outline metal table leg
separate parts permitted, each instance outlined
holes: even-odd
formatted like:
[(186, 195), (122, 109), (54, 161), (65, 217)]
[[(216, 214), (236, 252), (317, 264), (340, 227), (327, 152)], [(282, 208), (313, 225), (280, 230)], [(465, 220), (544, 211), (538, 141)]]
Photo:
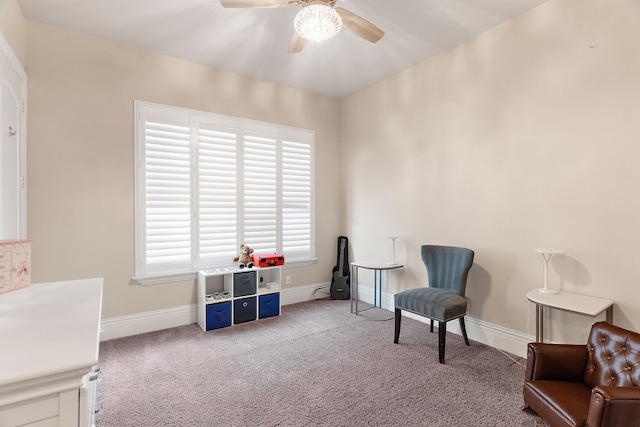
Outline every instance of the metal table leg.
[[(353, 286), (354, 288), (353, 281), (351, 282), (350, 291), (350, 312), (353, 313), (353, 301), (354, 291)], [(354, 275), (354, 271), (355, 267), (354, 266), (350, 266), (351, 276), (353, 279)]]
[(354, 313), (353, 308), (355, 299), (355, 313), (357, 316), (358, 312), (358, 267), (353, 264), (351, 271), (351, 282), (350, 286), (351, 306), (351, 313)]
[(378, 283), (378, 270), (374, 270), (374, 307), (377, 307), (377, 303), (378, 299), (377, 295)]
[(536, 304), (536, 342), (544, 342), (544, 310), (542, 305)]

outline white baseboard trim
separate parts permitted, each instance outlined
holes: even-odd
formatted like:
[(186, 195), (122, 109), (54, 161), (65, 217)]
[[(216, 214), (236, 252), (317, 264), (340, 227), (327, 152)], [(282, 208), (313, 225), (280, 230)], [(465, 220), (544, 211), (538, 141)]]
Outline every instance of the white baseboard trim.
[(287, 305), (307, 301), (324, 297), (329, 295), (330, 291), (330, 283), (321, 283), (323, 284), (306, 285), (283, 289), (281, 291), (281, 305)]
[[(165, 309), (103, 319), (101, 326), (100, 340), (103, 341), (185, 325), (197, 323), (197, 304), (193, 304)], [(329, 294), (330, 283), (300, 286), (281, 290), (281, 304), (286, 305), (315, 299)]]
[[(102, 341), (185, 325), (197, 323), (197, 308), (194, 304), (171, 308), (103, 319), (100, 339)], [(472, 340), (479, 342), (520, 357), (526, 357), (527, 343), (534, 341), (534, 337), (529, 335), (470, 317), (466, 315), (465, 322), (468, 337)], [(330, 286), (329, 282), (315, 285), (308, 285), (285, 289), (281, 290), (281, 304), (285, 305), (308, 301), (328, 295)], [(358, 286), (360, 300), (373, 305), (373, 287)], [(382, 308), (394, 312), (393, 294), (382, 293)], [(452, 321), (447, 326), (447, 331), (460, 335), (459, 322)], [(403, 315), (425, 323), (429, 323), (429, 319), (409, 313)]]
[(100, 339), (102, 341), (145, 333), (189, 324), (193, 323), (197, 323), (197, 306), (193, 304), (159, 310), (144, 312), (135, 314), (102, 319)]

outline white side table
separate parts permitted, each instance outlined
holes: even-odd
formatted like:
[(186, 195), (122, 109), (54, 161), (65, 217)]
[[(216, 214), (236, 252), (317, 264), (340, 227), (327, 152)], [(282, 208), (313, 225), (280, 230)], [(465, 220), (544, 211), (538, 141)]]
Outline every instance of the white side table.
[(553, 308), (565, 311), (593, 317), (600, 315), (601, 313), (606, 312), (606, 321), (613, 324), (613, 301), (584, 295), (558, 291), (554, 294), (545, 293), (536, 289), (527, 293), (527, 299), (536, 304), (536, 342), (544, 342), (544, 325), (543, 323), (544, 307)]
[(355, 314), (358, 315), (358, 272), (359, 268), (369, 269), (374, 271), (374, 307), (381, 307), (382, 297), (382, 271), (403, 268), (402, 264), (383, 262), (385, 261), (364, 261), (362, 262), (351, 262), (352, 280), (350, 290), (351, 308), (351, 312), (354, 312), (353, 307), (355, 299)]

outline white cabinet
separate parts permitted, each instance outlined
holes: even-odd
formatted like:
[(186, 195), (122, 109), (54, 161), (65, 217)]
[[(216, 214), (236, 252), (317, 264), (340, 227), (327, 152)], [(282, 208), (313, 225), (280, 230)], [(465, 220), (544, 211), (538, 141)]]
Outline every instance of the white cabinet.
[(279, 315), (281, 307), (280, 297), (281, 277), (281, 267), (251, 268), (239, 269), (235, 267), (199, 270), (198, 279), (198, 323), (202, 329), (206, 331), (225, 327), (237, 324)]
[(103, 278), (36, 284), (0, 296), (0, 341), (2, 348), (0, 352), (0, 427), (32, 426), (86, 427), (92, 425), (95, 408), (95, 383), (97, 376), (94, 368), (98, 360)]

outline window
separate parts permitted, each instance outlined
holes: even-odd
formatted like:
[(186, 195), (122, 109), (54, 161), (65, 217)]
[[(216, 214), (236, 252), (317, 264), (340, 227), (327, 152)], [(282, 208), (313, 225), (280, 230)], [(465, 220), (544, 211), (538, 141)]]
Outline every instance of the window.
[(241, 244), (246, 243), (258, 253), (282, 253), (288, 263), (311, 259), (315, 256), (314, 235), (313, 131), (136, 101), (135, 106), (136, 194), (136, 280), (151, 276), (176, 276), (193, 273), (199, 269), (232, 264)]

